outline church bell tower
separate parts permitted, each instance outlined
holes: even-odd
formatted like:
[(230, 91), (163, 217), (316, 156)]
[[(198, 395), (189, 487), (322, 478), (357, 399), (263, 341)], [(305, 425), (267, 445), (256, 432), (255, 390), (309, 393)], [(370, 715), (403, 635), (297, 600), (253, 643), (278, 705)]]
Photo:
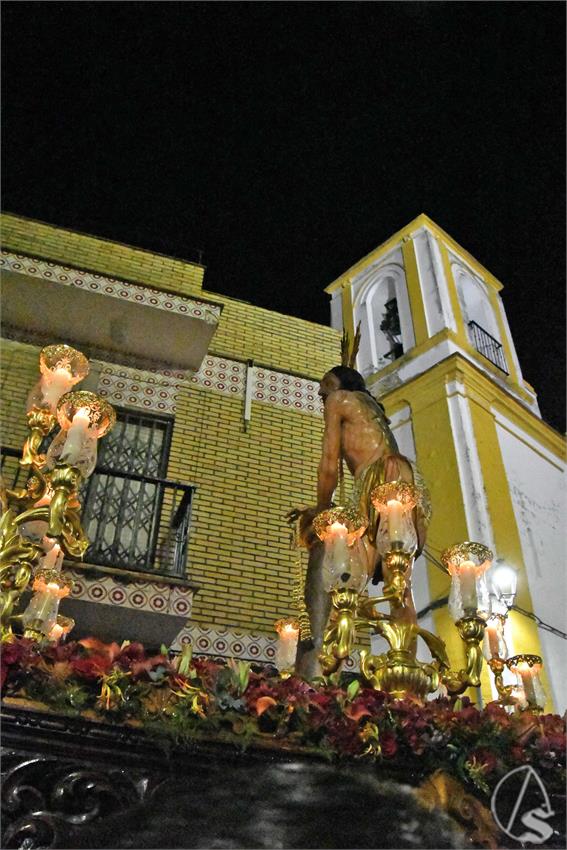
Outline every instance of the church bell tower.
[[(384, 403), (401, 451), (415, 460), (431, 491), (433, 510), (425, 557), (414, 566), (414, 590), (418, 612), (448, 595), (449, 579), (436, 564), (444, 547), (467, 539), (484, 543), (493, 550), (496, 564), (505, 564), (518, 574), (516, 606), (563, 631), (566, 605), (564, 559), (564, 439), (541, 419), (534, 389), (523, 378), (501, 298), (502, 284), (424, 213), (346, 271), (325, 290), (331, 295), (331, 325), (352, 333), (360, 322), (361, 341), (357, 365), (373, 395)], [(567, 685), (561, 673), (566, 643), (522, 612), (510, 612), (507, 637), (510, 653), (529, 652), (543, 655), (548, 710), (564, 711), (567, 706)], [(459, 642), (446, 606), (434, 607), (419, 622), (445, 638), (452, 664), (461, 665)], [(485, 701), (494, 698), (487, 672), (482, 691)]]

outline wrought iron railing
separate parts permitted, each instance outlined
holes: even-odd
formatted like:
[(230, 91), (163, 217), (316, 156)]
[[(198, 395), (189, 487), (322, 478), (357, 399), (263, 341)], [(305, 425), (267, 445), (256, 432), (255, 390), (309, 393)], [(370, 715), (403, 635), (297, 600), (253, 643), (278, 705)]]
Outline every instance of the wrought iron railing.
[[(171, 480), (122, 472), (99, 465), (83, 486), (81, 491), (82, 523), (91, 543), (83, 559), (86, 563), (171, 576), (186, 577), (188, 537), (194, 486)], [(16, 449), (3, 447), (1, 462), (2, 484), (8, 489), (24, 488), (30, 472), (17, 463), (22, 454)]]
[(468, 323), (473, 344), (477, 351), (506, 374), (509, 374), (502, 344), (488, 333), (488, 332), (474, 321)]

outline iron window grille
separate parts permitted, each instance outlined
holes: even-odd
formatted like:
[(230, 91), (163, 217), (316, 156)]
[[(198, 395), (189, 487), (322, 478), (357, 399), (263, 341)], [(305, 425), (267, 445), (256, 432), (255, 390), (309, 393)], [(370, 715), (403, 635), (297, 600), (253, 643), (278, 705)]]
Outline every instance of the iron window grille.
[(505, 374), (509, 374), (502, 344), (488, 333), (488, 332), (474, 321), (470, 320), (468, 325), (472, 342), (477, 351)]

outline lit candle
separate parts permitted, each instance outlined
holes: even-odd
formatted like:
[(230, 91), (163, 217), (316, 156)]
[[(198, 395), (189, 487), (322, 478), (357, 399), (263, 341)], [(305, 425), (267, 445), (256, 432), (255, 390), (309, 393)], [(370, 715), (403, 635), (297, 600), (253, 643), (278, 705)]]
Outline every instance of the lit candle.
[(61, 459), (67, 461), (70, 465), (74, 464), (78, 462), (85, 440), (89, 437), (90, 416), (87, 408), (79, 408), (73, 417), (72, 423), (67, 433), (64, 447), (61, 455)]
[(476, 588), (477, 569), (475, 565), (472, 561), (465, 561), (458, 567), (458, 573), (460, 584), (461, 597), (463, 609), (476, 611), (478, 603)]
[(343, 574), (350, 574), (348, 539), (348, 530), (346, 526), (339, 522), (335, 521), (329, 527), (325, 536), (325, 550), (322, 569), (324, 585), (326, 590), (330, 590), (334, 587), (341, 584)]
[(496, 658), (500, 657), (500, 631), (499, 622), (494, 618), (490, 618), (487, 623), (486, 632), (491, 658)]
[(278, 644), (276, 649), (275, 664), (279, 671), (283, 672), (291, 670), (294, 666), (295, 662), (299, 634), (299, 630), (293, 623), (284, 623), (278, 630), (279, 639)]
[[(517, 706), (522, 709), (527, 708), (527, 702), (524, 690), (522, 686), (518, 684), (512, 688), (511, 695), (516, 702)], [(509, 710), (514, 711), (514, 706), (511, 706)]]
[(523, 661), (518, 663), (517, 667), (517, 671), (521, 679), (526, 700), (530, 706), (536, 706), (538, 703), (533, 679), (536, 672), (536, 667), (530, 667), (527, 662)]
[(388, 513), (388, 527), (390, 539), (390, 543), (402, 540), (403, 530), (403, 508), (401, 502), (395, 499), (387, 501)]
[(42, 390), (45, 400), (54, 411), (61, 396), (73, 385), (73, 377), (66, 367), (58, 367), (50, 372), (49, 375), (43, 375), (41, 382)]
[(59, 641), (62, 636), (64, 632), (64, 628), (56, 622), (48, 636), (48, 639), (53, 642)]

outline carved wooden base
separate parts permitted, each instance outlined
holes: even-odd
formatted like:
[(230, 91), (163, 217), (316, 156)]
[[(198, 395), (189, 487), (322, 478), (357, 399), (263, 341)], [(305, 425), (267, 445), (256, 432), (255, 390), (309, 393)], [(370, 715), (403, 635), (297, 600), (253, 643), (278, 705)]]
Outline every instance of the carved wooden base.
[[(407, 788), (412, 776), (399, 777), (403, 785), (386, 778), (384, 767), (363, 761), (344, 766), (326, 764), (316, 755), (286, 751), (273, 739), (271, 749), (242, 751), (229, 744), (203, 743), (167, 750), (136, 728), (108, 726), (84, 719), (63, 717), (11, 704), (2, 710), (2, 847), (35, 850), (42, 848), (275, 848), (344, 848), (453, 848), (471, 846), (458, 824), (472, 835), (483, 806), (460, 788), (460, 808), (450, 817), (438, 809), (438, 800), (447, 796), (440, 779), (417, 794)], [(484, 846), (496, 845), (487, 819), (482, 836)], [(549, 843), (545, 847), (565, 845)]]

